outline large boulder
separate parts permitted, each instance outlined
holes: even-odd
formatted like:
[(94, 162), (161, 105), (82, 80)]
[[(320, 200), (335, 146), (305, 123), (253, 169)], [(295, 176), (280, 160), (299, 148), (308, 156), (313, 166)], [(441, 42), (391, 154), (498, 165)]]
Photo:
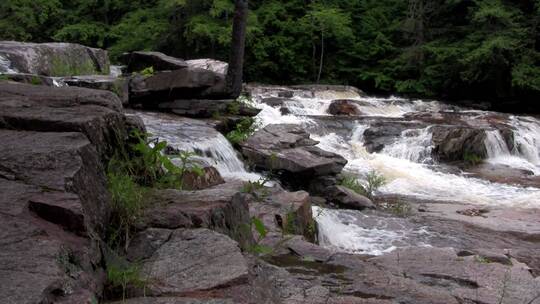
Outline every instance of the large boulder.
[(237, 285), (246, 283), (248, 279), (248, 267), (237, 243), (225, 235), (206, 229), (197, 229), (191, 230), (179, 229), (170, 232), (169, 238), (154, 251), (150, 257), (142, 260), (142, 275), (146, 278), (148, 283), (146, 287), (147, 293), (151, 295), (159, 295), (184, 294), (207, 291), (213, 289)]
[(455, 161), (464, 160), (467, 154), (476, 156), (482, 158), (482, 159), (487, 157), (487, 152), (485, 144), (486, 135), (486, 131), (482, 129), (466, 127), (452, 126), (435, 126), (431, 128), (434, 154), (441, 160), (446, 161)]
[(137, 52), (126, 53), (121, 56), (120, 60), (123, 64), (127, 66), (127, 71), (131, 73), (132, 72), (138, 72), (150, 67), (151, 67), (156, 71), (175, 70), (185, 68), (189, 66), (184, 60), (165, 55), (165, 54), (159, 52), (139, 51), (135, 51)]
[(328, 113), (332, 115), (353, 116), (357, 116), (361, 114), (361, 112), (356, 104), (353, 100), (342, 99), (340, 100), (333, 100), (328, 109)]
[(160, 103), (173, 101), (179, 99), (219, 99), (219, 97), (226, 97), (225, 90), (225, 76), (205, 69), (190, 68), (178, 69), (180, 70), (158, 72), (150, 76), (145, 76), (139, 75), (132, 78), (130, 85), (130, 103), (142, 103), (147, 106), (153, 107), (157, 107)]
[(49, 76), (67, 76), (80, 75), (109, 74), (109, 59), (106, 51), (104, 50), (86, 47), (78, 44), (64, 43), (27, 43), (11, 41), (0, 41), (0, 73), (24, 73)]
[(301, 185), (308, 185), (309, 181), (320, 176), (339, 174), (347, 162), (344, 158), (336, 154), (322, 150), (315, 146), (318, 142), (311, 139), (308, 133), (303, 130), (301, 126), (284, 124), (285, 125), (270, 125), (252, 135), (249, 139), (242, 144), (242, 152), (249, 162), (253, 164), (257, 167), (264, 170), (271, 170), (280, 174), (283, 181), (295, 188)]
[(32, 131), (57, 132), (83, 132), (103, 157), (108, 157), (112, 155), (126, 135), (125, 118), (121, 111), (122, 107), (120, 100), (112, 92), (79, 88), (59, 88), (0, 82), (0, 89), (0, 128), (16, 129)]

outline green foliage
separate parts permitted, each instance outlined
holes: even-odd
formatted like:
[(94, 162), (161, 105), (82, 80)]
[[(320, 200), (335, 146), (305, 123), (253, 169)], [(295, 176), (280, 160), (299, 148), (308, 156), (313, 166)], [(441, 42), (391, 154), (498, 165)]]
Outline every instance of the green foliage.
[(366, 175), (366, 179), (364, 184), (360, 183), (355, 177), (351, 176), (346, 176), (341, 180), (340, 185), (350, 189), (357, 193), (367, 197), (373, 199), (375, 192), (386, 183), (386, 179), (380, 174), (375, 171), (371, 171)]
[(37, 76), (32, 76), (30, 80), (30, 83), (33, 85), (42, 85), (42, 79)]
[(226, 137), (231, 143), (235, 144), (239, 144), (248, 139), (255, 131), (258, 125), (255, 123), (255, 119), (250, 117), (246, 117), (241, 119), (237, 124), (234, 130), (228, 133)]
[(130, 150), (116, 155), (110, 160), (107, 168), (108, 186), (113, 205), (112, 224), (109, 233), (108, 242), (113, 247), (118, 247), (123, 242), (126, 249), (129, 242), (131, 229), (143, 212), (144, 204), (144, 197), (150, 188), (167, 188), (182, 189), (186, 172), (193, 172), (199, 175), (204, 174), (203, 169), (192, 161), (193, 153), (189, 152), (182, 152), (171, 157), (180, 159), (181, 165), (177, 167), (169, 157), (161, 153), (167, 146), (167, 142), (147, 139), (149, 135), (134, 131), (131, 136), (137, 141), (130, 148)]
[(148, 77), (153, 76), (155, 72), (154, 73), (154, 69), (151, 65), (150, 67), (148, 67), (139, 72), (142, 76)]
[(126, 299), (127, 294), (126, 293), (128, 288), (145, 288), (146, 284), (146, 280), (141, 277), (141, 269), (139, 265), (135, 264), (130, 264), (126, 262), (124, 263), (120, 263), (107, 265), (107, 286), (110, 290), (114, 290), (120, 288), (122, 295), (122, 302)]
[(0, 81), (6, 81), (10, 80), (9, 76), (4, 74), (0, 74)]
[(273, 248), (261, 244), (262, 241), (266, 236), (268, 232), (267, 228), (264, 224), (259, 218), (253, 217), (251, 221), (251, 225), (258, 234), (258, 235), (255, 239), (255, 244), (249, 248), (249, 252), (250, 250), (253, 254), (260, 255), (265, 255), (269, 254), (273, 252)]
[[(246, 81), (268, 82), (281, 84), (313, 82), (318, 78), (321, 65), (321, 82), (357, 85), (366, 90), (416, 95), (474, 99), (508, 99), (533, 98), (540, 93), (540, 66), (538, 53), (540, 6), (538, 0), (509, 1), (497, 0), (408, 0), (353, 0), (349, 1), (251, 0), (248, 19), (246, 61)], [(0, 40), (17, 40), (43, 42), (52, 40), (75, 42), (108, 49), (113, 59), (124, 52), (138, 50), (157, 50), (182, 58), (197, 58), (208, 57), (227, 60), (229, 56), (233, 10), (233, 0), (109, 0), (105, 1), (15, 0), (2, 0), (0, 4)]]

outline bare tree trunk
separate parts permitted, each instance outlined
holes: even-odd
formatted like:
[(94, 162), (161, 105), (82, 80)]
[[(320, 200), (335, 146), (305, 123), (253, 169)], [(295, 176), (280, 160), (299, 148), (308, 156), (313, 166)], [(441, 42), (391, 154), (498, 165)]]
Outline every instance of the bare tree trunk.
[(228, 94), (233, 98), (237, 98), (240, 94), (242, 90), (243, 74), (243, 68), (245, 48), (246, 31), (248, 8), (248, 0), (235, 0), (235, 12), (233, 20), (233, 29), (231, 47), (231, 51), (228, 71), (226, 79), (227, 89)]
[(319, 84), (322, 72), (324, 60), (324, 32), (321, 32), (321, 54), (320, 61), (319, 70), (317, 78), (317, 84)]

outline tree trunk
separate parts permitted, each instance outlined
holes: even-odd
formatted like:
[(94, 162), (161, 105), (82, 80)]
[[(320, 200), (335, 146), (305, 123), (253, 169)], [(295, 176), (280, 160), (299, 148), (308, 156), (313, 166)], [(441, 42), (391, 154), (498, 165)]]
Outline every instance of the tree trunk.
[(321, 32), (321, 54), (320, 61), (319, 70), (317, 78), (317, 84), (319, 84), (322, 72), (324, 60), (324, 32)]
[(227, 91), (231, 98), (237, 98), (240, 94), (242, 90), (243, 74), (243, 68), (245, 48), (246, 31), (248, 8), (248, 0), (235, 0), (235, 12), (233, 20), (233, 28), (231, 46), (231, 51), (227, 76), (226, 79)]

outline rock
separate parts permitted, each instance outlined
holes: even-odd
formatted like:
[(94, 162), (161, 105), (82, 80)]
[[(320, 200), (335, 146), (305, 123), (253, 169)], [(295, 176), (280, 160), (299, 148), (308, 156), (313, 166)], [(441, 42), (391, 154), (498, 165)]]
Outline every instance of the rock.
[[(258, 200), (249, 195), (243, 194), (236, 195), (232, 200), (245, 201), (249, 201), (250, 216), (261, 220), (269, 232), (268, 239), (264, 242), (268, 245), (274, 246), (281, 241), (284, 234), (291, 235), (302, 235), (313, 241), (315, 232), (311, 207), (311, 200), (309, 195), (306, 191), (291, 192), (280, 190), (268, 190), (270, 193)], [(254, 229), (253, 234), (260, 239), (258, 234)]]
[[(439, 293), (446, 292), (465, 303), (481, 299), (483, 303), (520, 303), (529, 301), (538, 296), (537, 292), (539, 282), (536, 282), (526, 266), (516, 261), (510, 267), (497, 263), (484, 263), (473, 256), (458, 257), (454, 249), (440, 248), (420, 249), (419, 247), (399, 250), (383, 256), (371, 259), (370, 261), (394, 273), (398, 273), (422, 283), (440, 289)], [(428, 263), (425, 261), (434, 261)]]
[(208, 167), (202, 167), (203, 175), (199, 175), (193, 171), (189, 171), (184, 174), (183, 185), (183, 189), (190, 190), (200, 190), (205, 189), (225, 183), (225, 181), (220, 174), (218, 170), (214, 167), (208, 166)]
[(59, 79), (69, 86), (82, 87), (92, 89), (105, 90), (110, 91), (116, 94), (121, 100), (123, 105), (127, 105), (129, 102), (129, 83), (128, 79), (109, 76), (94, 75), (92, 76), (76, 76)]
[(328, 111), (329, 114), (334, 115), (355, 116), (361, 115), (362, 114), (355, 103), (353, 101), (344, 99), (342, 100), (334, 100), (330, 105)]
[(173, 232), (174, 231), (169, 229), (151, 228), (146, 229), (146, 230), (139, 232), (133, 236), (129, 243), (129, 246), (127, 250), (127, 257), (129, 261), (134, 262), (138, 262), (149, 258), (165, 243), (169, 240)]
[(0, 73), (24, 73), (47, 76), (67, 76), (80, 75), (109, 74), (109, 61), (107, 53), (105, 50), (90, 48), (78, 44), (64, 43), (29, 43), (10, 41), (0, 41), (0, 60), (10, 62), (5, 66), (0, 66)]
[(104, 277), (99, 267), (101, 257), (99, 248), (95, 242), (87, 238), (81, 237), (91, 235), (96, 238), (102, 236), (107, 225), (110, 206), (105, 180), (98, 154), (82, 133), (27, 132), (23, 131), (0, 130), (0, 193), (0, 270), (0, 296), (6, 303), (91, 303), (94, 298), (101, 293)]
[(51, 86), (51, 87), (56, 86), (58, 87), (65, 86), (65, 84), (59, 80), (52, 77), (30, 74), (26, 74), (18, 73), (16, 74), (2, 74), (3, 77), (10, 81), (27, 84)]
[(347, 162), (344, 158), (336, 154), (325, 151), (315, 146), (317, 142), (309, 138), (309, 134), (297, 125), (270, 125), (256, 132), (246, 141), (242, 145), (242, 153), (251, 163), (264, 170), (273, 170), (281, 174), (282, 181), (291, 185), (308, 184), (310, 180), (319, 176), (339, 174)]
[(159, 52), (137, 51), (135, 52), (125, 53), (119, 58), (122, 64), (126, 65), (129, 73), (135, 72), (139, 72), (147, 68), (152, 67), (156, 71), (176, 70), (186, 68), (189, 66), (184, 60), (172, 57)]
[(474, 155), (483, 159), (487, 157), (487, 152), (484, 142), (486, 138), (485, 130), (465, 127), (453, 126), (433, 126), (431, 129), (432, 134), (432, 139), (434, 146), (433, 152), (440, 160), (447, 161), (452, 161), (463, 160), (466, 154)]
[(206, 69), (219, 74), (226, 75), (228, 70), (228, 63), (217, 60), (211, 59), (197, 59), (193, 60), (190, 60), (186, 61), (186, 62), (190, 68)]
[(190, 100), (177, 100), (170, 102), (159, 103), (159, 108), (165, 110), (169, 110), (176, 114), (189, 117), (200, 118), (209, 118), (217, 114), (227, 112), (227, 108), (235, 101), (233, 100), (215, 100), (195, 99)]
[(362, 135), (367, 151), (371, 153), (383, 151), (384, 147), (390, 145), (400, 139), (404, 131), (415, 132), (420, 132), (423, 126), (415, 122), (408, 122), (389, 120), (378, 120), (370, 124), (369, 128), (364, 131)]
[[(68, 228), (76, 228), (74, 232), (80, 233), (84, 226), (87, 233), (89, 228), (99, 234), (103, 233), (107, 224), (110, 210), (110, 205), (103, 168), (94, 147), (90, 143), (82, 133), (27, 132), (21, 131), (0, 130), (0, 136), (3, 144), (0, 148), (0, 162), (2, 170), (12, 175), (14, 179), (38, 186), (52, 193), (46, 197), (39, 197), (31, 200), (31, 207), (39, 214), (43, 214), (45, 219), (51, 220)], [(79, 197), (52, 197), (54, 191), (74, 193)], [(81, 218), (81, 209), (84, 213), (84, 225), (78, 222)], [(58, 218), (54, 216), (56, 212), (70, 218)]]
[(376, 207), (370, 199), (355, 192), (354, 191), (343, 186), (333, 186), (326, 189), (325, 191), (327, 195), (326, 196), (327, 201), (335, 204), (341, 207), (351, 209), (360, 210), (369, 209), (373, 209)]
[(193, 298), (173, 297), (143, 297), (141, 298), (136, 298), (128, 299), (124, 301), (114, 302), (108, 304), (236, 304), (232, 300), (226, 299), (197, 299)]
[(227, 97), (224, 92), (225, 84), (225, 76), (205, 69), (185, 68), (180, 70), (170, 71), (162, 71), (147, 77), (138, 75), (132, 78), (130, 84), (130, 103), (142, 103), (146, 106), (151, 107), (157, 107), (159, 103), (170, 102), (176, 100), (205, 99), (218, 99), (221, 97)]
[(180, 228), (208, 228), (228, 235), (240, 243), (243, 248), (247, 248), (252, 242), (252, 238), (249, 229), (245, 230), (250, 224), (249, 208), (246, 202), (232, 199), (233, 197), (242, 187), (240, 183), (233, 182), (220, 185), (213, 188), (197, 191), (159, 190), (155, 191), (148, 199), (147, 205), (152, 207), (147, 208), (139, 226), (140, 230), (150, 227), (159, 228), (175, 229)]
[(111, 92), (78, 88), (54, 88), (50, 87), (8, 83), (0, 83), (0, 106), (2, 110), (0, 114), (0, 128), (18, 129), (32, 131), (57, 132), (83, 132), (90, 141), (105, 159), (112, 156), (127, 134), (123, 115), (121, 111), (121, 101)]
[(147, 290), (150, 295), (184, 294), (231, 286), (246, 283), (248, 276), (248, 266), (241, 253), (237, 243), (226, 236), (207, 229), (197, 229), (193, 230), (180, 229), (173, 231), (168, 241), (164, 243), (146, 260), (142, 261), (142, 273), (148, 280)]

